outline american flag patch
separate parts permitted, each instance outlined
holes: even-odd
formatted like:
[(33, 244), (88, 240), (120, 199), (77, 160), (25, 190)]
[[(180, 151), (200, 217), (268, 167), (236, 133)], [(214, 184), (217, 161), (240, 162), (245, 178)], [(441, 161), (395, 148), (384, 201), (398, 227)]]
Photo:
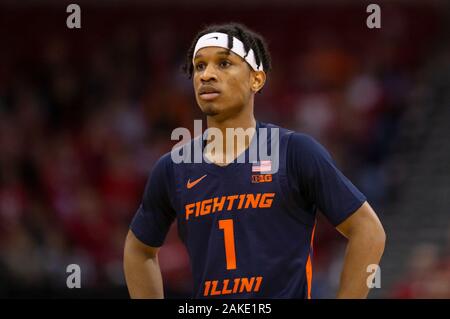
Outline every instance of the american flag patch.
[(261, 161), (253, 164), (252, 167), (252, 172), (257, 172), (261, 173), (266, 172), (270, 172), (272, 168), (271, 167), (271, 160), (264, 160), (266, 161)]

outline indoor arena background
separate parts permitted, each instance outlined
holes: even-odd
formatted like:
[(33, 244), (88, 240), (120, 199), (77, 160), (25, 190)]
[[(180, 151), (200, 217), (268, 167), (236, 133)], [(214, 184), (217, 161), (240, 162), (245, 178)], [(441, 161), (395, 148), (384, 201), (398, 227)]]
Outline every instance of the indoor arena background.
[[(123, 244), (129, 223), (139, 204), (146, 179), (155, 161), (175, 144), (170, 139), (171, 130), (181, 126), (193, 129), (193, 120), (203, 118), (196, 105), (191, 81), (179, 71), (196, 31), (208, 23), (240, 22), (259, 32), (267, 39), (272, 56), (273, 70), (263, 91), (255, 100), (256, 118), (313, 135), (328, 148), (344, 173), (365, 193), (384, 224), (387, 235), (387, 245), (381, 265), (381, 288), (371, 291), (372, 298), (450, 298), (450, 87), (449, 6), (447, 1), (372, 1), (381, 5), (381, 29), (369, 29), (366, 25), (368, 1), (215, 1), (211, 0), (169, 1), (73, 1), (81, 6), (81, 29), (67, 29), (67, 1), (0, 1), (0, 297), (128, 297), (122, 267)], [(319, 218), (314, 250), (313, 298), (333, 298), (336, 293), (346, 242), (324, 218)], [(160, 253), (160, 260), (167, 297), (189, 297), (191, 289), (190, 268), (186, 252), (173, 227)], [(66, 266), (77, 263), (82, 269), (81, 289), (66, 288)]]

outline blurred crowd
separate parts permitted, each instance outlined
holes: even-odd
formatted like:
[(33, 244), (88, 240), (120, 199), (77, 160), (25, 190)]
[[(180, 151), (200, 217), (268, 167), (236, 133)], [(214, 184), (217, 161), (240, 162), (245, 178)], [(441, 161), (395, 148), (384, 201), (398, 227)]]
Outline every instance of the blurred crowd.
[[(83, 43), (83, 33), (76, 40), (84, 44), (82, 53), (73, 50), (72, 37), (61, 34), (41, 35), (42, 40), (26, 54), (5, 53), (7, 61), (0, 76), (0, 283), (0, 295), (18, 287), (56, 289), (65, 287), (66, 266), (73, 263), (81, 265), (83, 287), (123, 287), (122, 254), (124, 239), (130, 222), (140, 202), (145, 182), (154, 162), (174, 144), (169, 133), (178, 126), (193, 128), (193, 120), (202, 117), (196, 106), (191, 82), (179, 70), (194, 34), (180, 31), (175, 24), (163, 23), (161, 19), (144, 28), (136, 28), (131, 21), (117, 25), (105, 35)], [(422, 48), (431, 39), (415, 34), (419, 45), (409, 46), (412, 18), (396, 10), (392, 20), (386, 19), (390, 31), (371, 36), (367, 30), (358, 31), (344, 25), (338, 31), (330, 29), (304, 30), (298, 47), (290, 48), (283, 45), (286, 34), (276, 41), (277, 32), (263, 23), (251, 20), (249, 25), (268, 37), (275, 69), (262, 93), (256, 97), (255, 107), (257, 118), (312, 135), (328, 148), (343, 171), (368, 197), (374, 206), (380, 209), (393, 198), (396, 179), (386, 174), (385, 165), (403, 113), (407, 107), (410, 91), (415, 87), (415, 74), (428, 55)], [(330, 293), (337, 285), (343, 242), (327, 222), (321, 219), (316, 242), (315, 271), (316, 297), (333, 297)], [(173, 227), (159, 256), (168, 297), (188, 296), (191, 288), (189, 264), (186, 253)], [(395, 297), (416, 297), (415, 286), (403, 286), (396, 288)], [(428, 273), (429, 265), (418, 265), (411, 273)], [(416, 260), (431, 260), (418, 250)], [(448, 276), (447, 260), (441, 274)]]
[(411, 298), (432, 298), (437, 299), (446, 298), (450, 298), (450, 230), (449, 227), (447, 242), (442, 250), (432, 243), (422, 243), (414, 247), (406, 263), (405, 272), (401, 278), (396, 283), (386, 297), (410, 299)]

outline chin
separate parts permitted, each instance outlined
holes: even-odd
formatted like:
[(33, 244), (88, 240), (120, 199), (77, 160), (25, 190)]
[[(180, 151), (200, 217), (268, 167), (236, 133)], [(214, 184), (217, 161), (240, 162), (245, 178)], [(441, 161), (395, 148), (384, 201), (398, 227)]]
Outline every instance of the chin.
[(214, 105), (210, 104), (208, 104), (201, 107), (201, 109), (204, 115), (210, 116), (214, 116), (219, 114), (220, 113), (218, 109)]
[(219, 112), (218, 111), (210, 110), (208, 111), (204, 111), (203, 114), (207, 116), (214, 116), (219, 115)]

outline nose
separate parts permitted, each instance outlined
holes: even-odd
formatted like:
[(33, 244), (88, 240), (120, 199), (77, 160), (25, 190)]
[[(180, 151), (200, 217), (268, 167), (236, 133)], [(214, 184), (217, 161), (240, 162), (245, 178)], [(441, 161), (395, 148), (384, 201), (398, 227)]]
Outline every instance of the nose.
[(214, 68), (212, 64), (208, 64), (205, 68), (201, 74), (200, 79), (203, 82), (208, 82), (213, 80), (216, 81), (217, 79), (217, 77), (214, 71)]

